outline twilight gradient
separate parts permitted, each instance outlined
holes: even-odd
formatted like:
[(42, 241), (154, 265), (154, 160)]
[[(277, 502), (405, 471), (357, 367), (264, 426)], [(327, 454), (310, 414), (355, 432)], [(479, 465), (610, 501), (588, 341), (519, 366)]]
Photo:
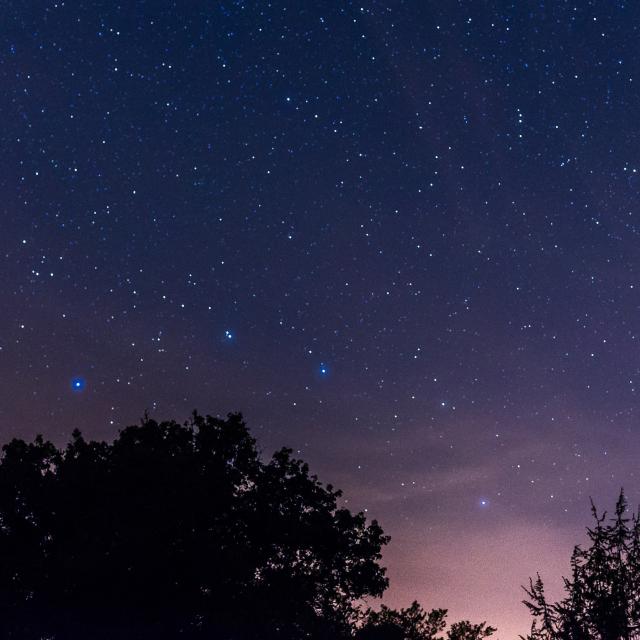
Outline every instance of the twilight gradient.
[(346, 504), (379, 519), (393, 538), (385, 556), (392, 582), (387, 602), (449, 607), (453, 618), (488, 619), (505, 639), (528, 630), (520, 585), (539, 569), (557, 589), (571, 551), (589, 520), (589, 496), (605, 508), (624, 485), (632, 503), (640, 500), (638, 409), (640, 306), (638, 26), (640, 7), (630, 2), (280, 2), (62, 1), (22, 0), (5, 4), (0, 22), (0, 101), (3, 160), (0, 176), (0, 299), (0, 435), (30, 437), (40, 432), (60, 443), (78, 426), (91, 437), (108, 438), (147, 410), (156, 417), (186, 418), (193, 408), (214, 413), (242, 410), (266, 454), (283, 444), (292, 445), (322, 479), (344, 489)]

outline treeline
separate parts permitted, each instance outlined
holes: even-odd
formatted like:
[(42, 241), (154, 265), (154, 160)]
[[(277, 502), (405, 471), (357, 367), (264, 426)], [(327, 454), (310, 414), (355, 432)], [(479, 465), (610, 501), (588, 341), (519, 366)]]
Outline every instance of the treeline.
[[(384, 607), (375, 612), (355, 603), (382, 596), (389, 583), (380, 562), (382, 548), (389, 540), (377, 523), (337, 505), (340, 492), (311, 475), (307, 465), (283, 448), (265, 462), (239, 414), (222, 419), (194, 414), (189, 423), (157, 422), (146, 417), (139, 426), (126, 427), (112, 443), (86, 441), (77, 430), (64, 450), (38, 436), (31, 444), (17, 439), (4, 446), (0, 469), (0, 637), (36, 640), (202, 638), (237, 640), (359, 639), (364, 640), (405, 638), (431, 640), (441, 636), (446, 626), (446, 610), (425, 611), (417, 603), (398, 611)], [(490, 627), (463, 622), (452, 625), (445, 636), (454, 640), (472, 640), (492, 634)]]
[[(194, 414), (189, 423), (157, 422), (145, 416), (140, 425), (123, 429), (112, 443), (86, 441), (77, 430), (62, 450), (40, 437), (29, 443), (16, 439), (5, 445), (0, 463), (0, 637), (23, 640), (167, 640), (171, 639), (262, 640), (481, 640), (496, 631), (485, 623), (458, 622), (448, 625), (444, 609), (425, 610), (417, 601), (402, 609), (366, 606), (382, 596), (389, 583), (380, 561), (382, 550), (389, 540), (377, 523), (339, 506), (340, 491), (321, 483), (286, 447), (264, 461), (239, 413), (222, 419)], [(626, 515), (626, 504), (622, 495), (611, 522), (596, 513), (596, 526), (589, 530), (591, 548), (574, 550), (571, 578), (566, 580), (567, 597), (556, 603), (548, 603), (540, 577), (530, 583), (527, 603), (534, 617), (530, 640), (629, 640), (640, 637), (640, 524)]]

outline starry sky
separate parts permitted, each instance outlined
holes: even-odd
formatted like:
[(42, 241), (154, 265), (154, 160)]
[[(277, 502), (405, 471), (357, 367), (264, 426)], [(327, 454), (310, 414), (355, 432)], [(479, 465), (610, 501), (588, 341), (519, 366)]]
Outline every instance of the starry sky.
[(154, 417), (185, 419), (194, 408), (217, 415), (241, 409), (266, 455), (287, 444), (323, 479), (344, 489), (347, 505), (379, 519), (393, 539), (384, 556), (391, 580), (387, 603), (449, 607), (453, 618), (488, 619), (506, 639), (529, 628), (520, 587), (538, 569), (555, 589), (589, 518), (589, 495), (606, 508), (623, 485), (634, 505), (640, 500), (638, 406), (640, 375), (640, 124), (640, 4), (631, 2), (501, 1), (247, 1), (185, 0), (87, 1), (15, 0), (0, 7), (0, 195), (0, 437), (43, 434), (61, 444), (77, 426), (89, 437), (110, 438), (148, 409)]

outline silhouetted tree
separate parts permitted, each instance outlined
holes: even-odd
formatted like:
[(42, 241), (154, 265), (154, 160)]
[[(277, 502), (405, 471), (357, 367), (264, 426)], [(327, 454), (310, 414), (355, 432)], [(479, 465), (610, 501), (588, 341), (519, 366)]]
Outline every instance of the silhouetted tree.
[(452, 624), (447, 633), (447, 640), (481, 640), (490, 636), (496, 631), (496, 628), (489, 626), (484, 622), (479, 624), (473, 624), (468, 621), (462, 621)]
[[(364, 622), (356, 635), (356, 640), (443, 640), (441, 634), (447, 626), (446, 618), (447, 614), (447, 609), (433, 609), (427, 613), (418, 602), (414, 601), (408, 608), (397, 610), (382, 605), (379, 611), (369, 609), (366, 613)], [(475, 625), (467, 621), (461, 621), (451, 625), (446, 634), (447, 640), (479, 640), (490, 636), (497, 630), (483, 623)]]
[(368, 596), (381, 596), (388, 583), (380, 564), (381, 548), (389, 541), (375, 521), (367, 523), (362, 513), (354, 514), (336, 504), (341, 492), (320, 483), (288, 448), (280, 450), (267, 462), (262, 461), (239, 413), (224, 420), (195, 414), (187, 425), (143, 419), (141, 425), (125, 428), (113, 443), (86, 441), (77, 430), (63, 451), (38, 436), (32, 444), (17, 439), (4, 446), (0, 470), (0, 637), (67, 640), (79, 638), (167, 638), (266, 639), (337, 638), (351, 635), (357, 611), (354, 602)]
[(565, 598), (557, 602), (549, 603), (545, 594), (543, 581), (538, 575), (525, 590), (529, 598), (524, 602), (534, 617), (529, 638), (533, 640), (634, 640), (640, 637), (640, 525), (638, 516), (627, 517), (627, 504), (622, 491), (615, 507), (615, 515), (608, 521), (606, 512), (600, 516), (592, 502), (592, 509), (595, 525), (587, 530), (590, 544), (588, 549), (575, 546), (571, 560), (571, 577), (564, 579)]

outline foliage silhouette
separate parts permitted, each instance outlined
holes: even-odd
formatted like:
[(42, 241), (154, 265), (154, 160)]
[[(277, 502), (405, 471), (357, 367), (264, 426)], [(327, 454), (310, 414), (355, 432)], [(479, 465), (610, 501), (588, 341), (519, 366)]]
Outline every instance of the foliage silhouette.
[(637, 515), (627, 516), (627, 502), (621, 490), (613, 517), (608, 520), (606, 512), (600, 516), (592, 502), (592, 512), (595, 522), (593, 527), (587, 529), (590, 546), (586, 549), (576, 546), (571, 557), (571, 577), (564, 579), (565, 598), (551, 604), (547, 599), (543, 582), (539, 575), (525, 588), (528, 598), (524, 602), (534, 618), (529, 640), (634, 640), (640, 638), (640, 522)]
[(304, 463), (293, 458), (289, 449), (280, 449), (269, 462), (262, 461), (239, 413), (224, 420), (195, 414), (189, 424), (159, 423), (146, 417), (140, 426), (126, 427), (112, 444), (87, 441), (76, 431), (66, 449), (60, 450), (39, 437), (31, 444), (17, 439), (5, 446), (0, 469), (0, 621), (2, 637), (13, 638), (304, 638), (333, 638), (350, 633), (356, 611), (353, 601), (369, 596), (380, 596), (388, 582), (379, 564), (381, 549), (388, 539), (374, 520), (368, 525), (363, 514), (353, 514), (336, 504), (341, 492), (319, 483)]
[[(428, 612), (423, 609), (418, 602), (414, 601), (408, 608), (397, 610), (382, 605), (379, 611), (367, 610), (365, 617), (365, 621), (355, 636), (357, 640), (444, 640), (440, 635), (447, 626), (446, 618), (447, 614), (447, 609), (434, 609)], [(451, 625), (446, 634), (446, 640), (481, 640), (492, 635), (497, 630), (483, 623), (475, 625), (467, 621), (461, 621)]]
[[(337, 504), (341, 492), (319, 482), (288, 448), (281, 449), (264, 462), (239, 413), (221, 419), (194, 413), (189, 423), (157, 422), (145, 416), (140, 425), (125, 428), (112, 443), (86, 441), (77, 430), (63, 450), (39, 436), (31, 443), (16, 439), (4, 446), (0, 469), (0, 637), (18, 640), (147, 640), (211, 638), (218, 640), (340, 640), (432, 640), (444, 629), (446, 610), (425, 613), (417, 602), (403, 610), (362, 611), (360, 603), (383, 594), (388, 582), (380, 562), (382, 548), (389, 540), (375, 520), (368, 523), (362, 513), (353, 514)], [(450, 627), (448, 640), (477, 640), (491, 634), (490, 628), (465, 622)]]

